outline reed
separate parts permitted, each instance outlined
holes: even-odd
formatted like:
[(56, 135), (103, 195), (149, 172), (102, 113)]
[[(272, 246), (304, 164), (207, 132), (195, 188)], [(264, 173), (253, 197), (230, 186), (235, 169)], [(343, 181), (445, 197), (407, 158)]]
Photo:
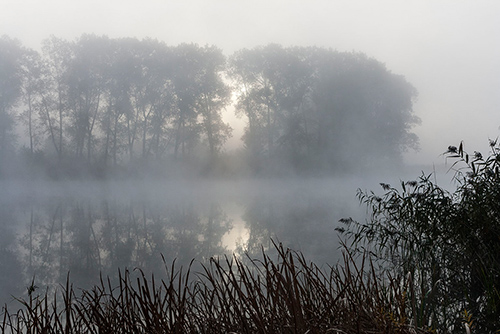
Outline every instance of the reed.
[(273, 259), (263, 251), (259, 259), (233, 257), (213, 258), (195, 272), (191, 263), (187, 268), (175, 268), (175, 261), (166, 267), (167, 277), (159, 280), (152, 276), (148, 277), (139, 270), (131, 272), (127, 270), (119, 271), (118, 282), (114, 285), (109, 278), (101, 277), (100, 282), (90, 289), (79, 291), (73, 287), (68, 276), (66, 284), (52, 292), (46, 291), (36, 296), (34, 290), (24, 299), (18, 299), (18, 309), (3, 307), (1, 324), (3, 333), (254, 333), (423, 333), (427, 331), (413, 327), (407, 314), (411, 304), (408, 299), (410, 285), (405, 277), (378, 276), (373, 263), (366, 252), (361, 258), (355, 258), (348, 248), (344, 247), (342, 261), (336, 265), (323, 269), (305, 259), (301, 253), (285, 248), (282, 244), (273, 243), (278, 255)]
[(444, 155), (454, 162), (449, 169), (454, 172), (455, 190), (450, 192), (441, 187), (430, 175), (422, 174), (417, 180), (402, 182), (397, 188), (381, 182), (384, 193), (380, 196), (372, 192), (358, 191), (359, 200), (367, 206), (370, 216), (365, 222), (357, 222), (349, 218), (341, 220), (345, 225), (336, 229), (352, 241), (349, 250), (362, 252), (369, 246), (374, 252), (373, 258), (384, 262), (378, 277), (396, 273), (407, 274), (412, 307), (410, 316), (416, 326), (430, 326), (440, 333), (461, 333), (465, 331), (477, 333), (500, 333), (500, 141), (490, 141), (490, 154), (486, 157), (476, 151), (470, 155), (465, 151), (462, 142), (458, 147), (450, 145)]

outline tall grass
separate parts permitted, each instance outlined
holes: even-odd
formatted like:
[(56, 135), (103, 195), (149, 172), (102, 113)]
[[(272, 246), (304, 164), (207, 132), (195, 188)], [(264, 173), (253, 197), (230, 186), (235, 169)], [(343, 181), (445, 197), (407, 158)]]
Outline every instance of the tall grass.
[(366, 253), (358, 260), (344, 247), (342, 263), (324, 269), (307, 261), (301, 253), (295, 252), (275, 243), (278, 258), (272, 259), (263, 250), (260, 259), (229, 257), (211, 259), (195, 272), (191, 263), (187, 268), (175, 268), (175, 261), (166, 267), (167, 277), (158, 281), (154, 276), (147, 277), (142, 271), (120, 271), (118, 281), (115, 285), (109, 278), (103, 278), (91, 289), (80, 291), (73, 287), (68, 276), (67, 284), (54, 291), (37, 294), (31, 288), (26, 298), (17, 300), (18, 309), (5, 306), (2, 311), (1, 330), (5, 333), (225, 333), (425, 333), (423, 329), (415, 328), (407, 315), (412, 305), (408, 297), (410, 285), (406, 277), (377, 276), (374, 264)]

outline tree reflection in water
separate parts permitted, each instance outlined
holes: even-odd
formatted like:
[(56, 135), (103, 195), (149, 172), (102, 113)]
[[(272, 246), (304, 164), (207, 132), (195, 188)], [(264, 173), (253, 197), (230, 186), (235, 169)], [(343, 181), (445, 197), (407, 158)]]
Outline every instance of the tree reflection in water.
[(235, 185), (231, 184), (193, 188), (181, 187), (175, 192), (134, 189), (133, 196), (124, 196), (120, 189), (107, 193), (89, 187), (80, 191), (29, 191), (30, 196), (18, 196), (0, 201), (0, 229), (0, 263), (2, 267), (1, 282), (2, 291), (9, 291), (0, 296), (2, 304), (10, 298), (25, 293), (34, 276), (36, 285), (41, 288), (65, 283), (69, 271), (72, 284), (79, 288), (87, 288), (99, 282), (101, 274), (113, 280), (119, 276), (119, 270), (140, 268), (146, 274), (154, 273), (159, 278), (167, 274), (165, 266), (169, 267), (175, 259), (176, 267), (187, 266), (194, 258), (196, 266), (212, 257), (228, 255), (259, 257), (262, 248), (272, 251), (271, 239), (282, 242), (285, 246), (301, 252), (308, 258), (320, 265), (327, 263), (332, 264), (338, 260), (338, 236), (334, 230), (338, 219), (352, 215), (352, 208), (357, 206), (352, 196), (333, 194), (331, 185), (323, 186), (318, 183), (294, 188), (285, 182), (252, 188), (246, 183)]
[(162, 255), (168, 264), (175, 259), (179, 265), (187, 265), (193, 258), (201, 261), (215, 255), (223, 255), (229, 251), (222, 245), (222, 236), (232, 228), (231, 221), (224, 212), (219, 204), (213, 203), (206, 208), (198, 208), (192, 203), (163, 204), (144, 202), (133, 202), (125, 203), (115, 200), (106, 200), (98, 201), (87, 199), (73, 198), (37, 202), (31, 204), (31, 212), (18, 212), (20, 217), (28, 215), (29, 227), (22, 233), (16, 249), (23, 256), (18, 257), (24, 270), (17, 270), (18, 275), (23, 274), (27, 278), (35, 276), (39, 286), (51, 285), (64, 282), (69, 271), (73, 283), (79, 287), (87, 287), (98, 281), (100, 273), (113, 277), (117, 275), (117, 268), (140, 268), (146, 272), (160, 272), (164, 267)]

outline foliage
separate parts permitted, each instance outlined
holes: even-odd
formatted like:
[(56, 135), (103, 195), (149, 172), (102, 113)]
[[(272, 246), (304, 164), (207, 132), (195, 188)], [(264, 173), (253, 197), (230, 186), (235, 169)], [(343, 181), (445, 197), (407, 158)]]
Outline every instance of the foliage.
[(215, 47), (183, 44), (173, 48), (155, 40), (111, 39), (105, 36), (84, 35), (71, 42), (52, 37), (44, 42), (42, 54), (23, 48), (18, 42), (3, 36), (0, 41), (0, 153), (14, 147), (9, 136), (17, 121), (21, 121), (26, 134), (31, 156), (39, 149), (55, 158), (53, 165), (69, 174), (79, 169), (97, 174), (120, 165), (132, 166), (150, 161), (163, 162), (171, 155), (185, 158), (194, 152), (207, 151), (206, 155), (215, 159), (233, 130), (223, 121), (221, 112), (230, 102), (231, 90), (222, 75), (226, 65), (226, 59), (221, 50)]
[(24, 51), (19, 41), (10, 38), (6, 36), (0, 36), (0, 174), (1, 172), (1, 164), (8, 158), (7, 154), (13, 151), (15, 140), (14, 127), (15, 129), (15, 117), (12, 111), (19, 101), (22, 91), (22, 72), (21, 61)]
[(247, 123), (243, 139), (252, 159), (277, 156), (297, 170), (333, 170), (373, 164), (388, 159), (400, 161), (402, 151), (418, 148), (418, 139), (410, 130), (419, 120), (413, 113), (413, 103), (417, 95), (417, 90), (402, 77), (392, 73), (381, 63), (361, 53), (344, 53), (322, 48), (304, 47), (283, 47), (274, 43), (266, 46), (240, 50), (229, 58), (229, 75), (234, 80), (237, 97), (236, 110), (238, 116), (245, 116)]
[[(151, 165), (165, 167), (173, 161), (198, 166), (201, 174), (219, 168), (224, 147), (233, 130), (223, 117), (224, 110), (235, 100), (235, 114), (245, 117), (246, 129), (242, 138), (247, 165), (253, 173), (283, 174), (286, 169), (293, 173), (318, 173), (349, 169), (390, 159), (400, 161), (403, 150), (417, 148), (417, 137), (410, 131), (419, 120), (413, 113), (413, 103), (417, 94), (415, 88), (402, 77), (391, 73), (383, 64), (360, 53), (345, 53), (314, 47), (285, 47), (275, 44), (237, 51), (227, 59), (218, 47), (192, 44), (168, 45), (157, 40), (128, 38), (114, 39), (104, 36), (84, 34), (72, 42), (52, 37), (43, 42), (42, 53), (22, 47), (19, 42), (2, 37), (0, 55), (0, 151), (14, 151), (13, 129), (21, 124), (31, 156), (41, 150), (49, 162), (46, 167), (52, 176), (69, 177), (84, 173), (102, 177), (121, 167), (148, 172), (146, 167)], [(352, 155), (367, 160), (353, 164)]]
[(500, 147), (496, 141), (490, 141), (491, 152), (486, 159), (478, 152), (469, 154), (463, 150), (463, 145), (449, 147), (445, 155), (455, 161), (451, 168), (455, 172), (456, 190), (450, 193), (433, 182), (431, 176), (423, 174), (417, 181), (402, 182), (399, 190), (387, 184), (381, 184), (386, 193), (380, 197), (372, 192), (358, 192), (359, 200), (368, 206), (372, 215), (365, 224), (346, 219), (342, 221), (347, 224), (347, 233), (352, 239), (357, 250), (370, 247), (384, 263), (383, 270), (409, 275), (412, 283), (411, 296), (415, 301), (410, 311), (417, 326), (428, 324), (442, 332), (463, 330), (461, 313), (471, 314), (474, 321), (473, 330), (481, 333), (492, 332), (500, 328), (500, 241)]

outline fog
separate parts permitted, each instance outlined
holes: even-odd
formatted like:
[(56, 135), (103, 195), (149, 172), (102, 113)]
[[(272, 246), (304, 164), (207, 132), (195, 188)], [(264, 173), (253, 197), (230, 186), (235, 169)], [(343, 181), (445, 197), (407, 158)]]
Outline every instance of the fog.
[(418, 153), (410, 152), (406, 158), (413, 163), (441, 163), (439, 156), (443, 148), (463, 140), (470, 149), (483, 149), (487, 144), (488, 137), (496, 138), (498, 134), (498, 114), (500, 82), (500, 70), (497, 64), (500, 54), (500, 43), (498, 39), (500, 6), (497, 1), (444, 1), (434, 2), (385, 0), (381, 1), (254, 1), (246, 3), (223, 0), (213, 1), (148, 1), (147, 5), (131, 1), (86, 2), (11, 0), (3, 0), (0, 15), (0, 33), (19, 39), (29, 47), (40, 48), (41, 42), (52, 34), (61, 38), (72, 40), (84, 33), (105, 34), (113, 38), (125, 37), (156, 38), (172, 45), (183, 43), (213, 44), (223, 49), (227, 55), (239, 49), (274, 43), (289, 45), (328, 47), (341, 51), (358, 51), (380, 60), (393, 72), (404, 75), (420, 92), (415, 108), (423, 123), (414, 130), (420, 138), (421, 149)]
[[(22, 296), (34, 276), (38, 287), (53, 286), (65, 281), (68, 271), (77, 286), (91, 286), (101, 273), (114, 276), (119, 268), (141, 268), (148, 272), (163, 272), (162, 254), (168, 263), (176, 259), (181, 264), (232, 254), (257, 256), (262, 248), (271, 249), (271, 240), (281, 241), (322, 266), (339, 260), (339, 235), (335, 229), (340, 218), (367, 219), (367, 213), (356, 197), (356, 189), (381, 192), (380, 182), (395, 185), (428, 173), (443, 187), (453, 189), (451, 166), (442, 155), (448, 146), (463, 142), (467, 151), (488, 152), (488, 139), (499, 135), (500, 76), (499, 3), (495, 1), (470, 2), (374, 1), (150, 1), (143, 3), (128, 1), (1, 1), (0, 33), (43, 55), (42, 44), (51, 38), (76, 46), (72, 59), (82, 60), (80, 71), (68, 71), (74, 80), (69, 80), (64, 122), (57, 123), (56, 104), (43, 115), (45, 96), (55, 96), (56, 88), (39, 89), (33, 132), (28, 132), (26, 88), (20, 88), (22, 96), (6, 112), (15, 124), (10, 144), (0, 141), (0, 267), (0, 304), (12, 301), (12, 296)], [(127, 94), (107, 82), (87, 81), (87, 73), (97, 73), (96, 77), (127, 77), (130, 64), (118, 57), (99, 69), (82, 66), (101, 50), (98, 44), (121, 51), (160, 50), (166, 57), (150, 58), (153, 52), (143, 52), (145, 84), (139, 78)], [(84, 100), (89, 101), (96, 127), (79, 127), (76, 115)], [(177, 110), (167, 114), (148, 115), (136, 96), (149, 91), (159, 93), (144, 103), (153, 110)], [(212, 59), (210, 70), (179, 71), (185, 59), (196, 59), (186, 69)], [(186, 79), (213, 72), (198, 87)], [(288, 72), (297, 59), (307, 60), (308, 66)], [(203, 105), (190, 91), (211, 98), (214, 103)], [(254, 62), (251, 70), (242, 65), (261, 57), (269, 62)], [(94, 84), (100, 91), (85, 90), (81, 82)], [(271, 62), (271, 70), (263, 67), (249, 76), (247, 72)], [(180, 116), (185, 109), (191, 111), (188, 121)], [(118, 113), (120, 102), (129, 113)], [(274, 122), (266, 112), (274, 107)], [(172, 61), (157, 66), (156, 59)], [(206, 80), (210, 80), (213, 90), (206, 90)], [(60, 143), (55, 132), (61, 130)]]
[(175, 259), (177, 265), (188, 265), (193, 258), (202, 263), (212, 257), (250, 254), (258, 258), (262, 248), (272, 250), (272, 239), (304, 253), (307, 258), (323, 265), (336, 263), (340, 255), (338, 240), (342, 239), (335, 230), (340, 218), (350, 217), (361, 220), (365, 215), (364, 208), (358, 205), (355, 195), (355, 186), (377, 187), (356, 176), (343, 179), (324, 179), (212, 181), (208, 180), (190, 181), (93, 181), (35, 182), (1, 181), (0, 220), (2, 224), (2, 302), (13, 302), (12, 296), (23, 296), (33, 277), (39, 288), (52, 287), (65, 282), (68, 272), (75, 286), (88, 287), (97, 282), (100, 273), (115, 278), (119, 270), (140, 268), (147, 273), (154, 273), (160, 277), (166, 274), (162, 260), (162, 254), (169, 265)]
[[(401, 180), (411, 180), (420, 174), (416, 169), (388, 173), (382, 172), (371, 175), (332, 177), (241, 179), (226, 180), (218, 179), (170, 179), (61, 181), (39, 180), (4, 180), (0, 182), (0, 211), (2, 254), (2, 293), (0, 297), (3, 303), (15, 304), (14, 296), (24, 296), (33, 279), (39, 289), (53, 288), (65, 283), (68, 273), (74, 286), (87, 288), (98, 282), (100, 273), (116, 280), (119, 270), (140, 268), (148, 275), (152, 273), (162, 278), (173, 261), (179, 266), (186, 266), (195, 258), (194, 269), (214, 257), (233, 256), (259, 258), (262, 250), (273, 253), (272, 242), (281, 242), (292, 249), (302, 252), (307, 259), (323, 266), (336, 263), (341, 257), (340, 242), (346, 239), (334, 229), (340, 226), (339, 219), (351, 217), (362, 223), (370, 214), (356, 197), (356, 189), (381, 191), (379, 184), (381, 180), (397, 187)], [(451, 184), (449, 174), (436, 173), (443, 177), (445, 186)]]

